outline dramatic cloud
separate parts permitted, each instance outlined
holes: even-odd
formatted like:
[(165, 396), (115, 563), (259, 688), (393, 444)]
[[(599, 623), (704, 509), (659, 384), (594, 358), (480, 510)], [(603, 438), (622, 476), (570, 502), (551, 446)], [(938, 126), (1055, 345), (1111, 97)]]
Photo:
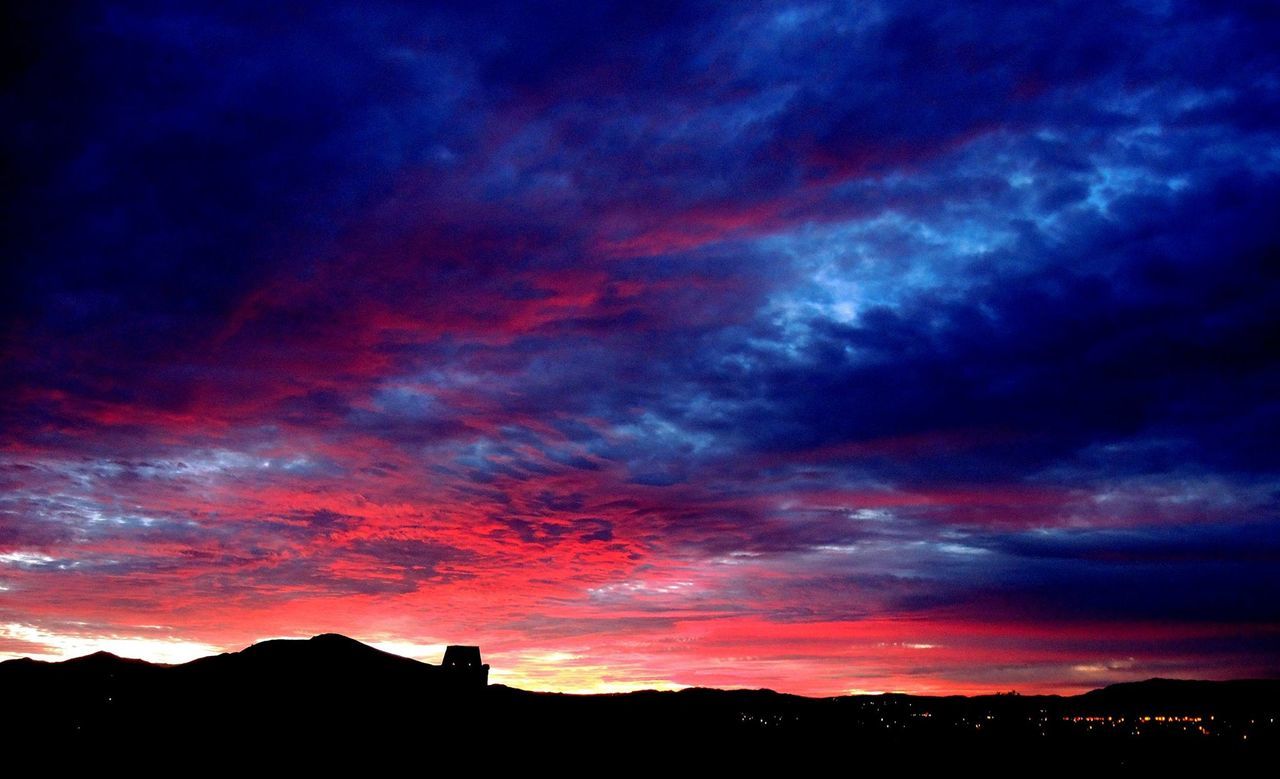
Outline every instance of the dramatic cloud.
[(481, 643), (502, 681), (557, 690), (742, 684), (821, 694), (855, 690), (1069, 690), (1148, 675), (1226, 677), (1280, 674), (1280, 459), (1280, 226), (1280, 18), (1261, 6), (1187, 2), (975, 5), (925, 2), (757, 4), (366, 3), (306, 8), (227, 3), (100, 3), (11, 10), (4, 138), (12, 196), (5, 216), (0, 400), (0, 653), (57, 655), (101, 647), (165, 659), (276, 636), (334, 631), (433, 657), (442, 642)]

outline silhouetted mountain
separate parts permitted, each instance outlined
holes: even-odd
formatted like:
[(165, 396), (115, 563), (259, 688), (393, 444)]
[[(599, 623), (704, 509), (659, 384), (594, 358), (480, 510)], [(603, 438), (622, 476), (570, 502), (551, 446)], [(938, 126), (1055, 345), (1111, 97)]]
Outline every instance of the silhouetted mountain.
[(84, 745), (114, 744), (146, 734), (164, 745), (212, 740), (265, 747), (281, 741), (396, 733), (436, 725), (473, 706), (485, 693), (473, 675), (449, 672), (440, 667), (387, 653), (346, 637), (329, 634), (306, 640), (267, 640), (240, 651), (207, 657), (179, 665), (161, 665), (121, 658), (104, 652), (53, 663), (22, 659), (0, 663), (0, 689), (4, 696), (0, 730), (20, 740), (40, 739)]
[(438, 667), (382, 651), (350, 638), (336, 634), (323, 634), (307, 639), (276, 639), (256, 643), (242, 651), (201, 658), (176, 667), (183, 673), (201, 673), (226, 674), (267, 672), (294, 675), (329, 673), (338, 668), (357, 674), (417, 674), (426, 676), (439, 671)]
[(131, 744), (153, 750), (262, 750), (296, 757), (302, 747), (363, 755), (408, 755), (422, 749), (485, 755), (489, 763), (558, 750), (567, 757), (627, 751), (629, 760), (658, 757), (655, 748), (688, 750), (710, 763), (759, 768), (763, 760), (789, 762), (838, 753), (902, 767), (919, 767), (961, 759), (1021, 756), (1062, 766), (1139, 765), (1150, 767), (1221, 764), (1275, 757), (1280, 738), (1280, 681), (1197, 682), (1159, 679), (1112, 686), (1074, 697), (1002, 695), (929, 697), (902, 694), (811, 698), (762, 690), (691, 689), (602, 695), (537, 693), (499, 685), (483, 686), (475, 648), (457, 648), (454, 658), (470, 658), (471, 667), (450, 669), (386, 653), (341, 635), (325, 634), (306, 640), (275, 640), (179, 665), (158, 665), (102, 653), (53, 663), (22, 659), (0, 663), (0, 731), (16, 743), (49, 743), (84, 754)]
[(1207, 681), (1154, 678), (1145, 681), (1115, 684), (1079, 696), (1078, 706), (1103, 710), (1115, 710), (1122, 709), (1178, 713), (1203, 710), (1216, 711), (1262, 708), (1280, 698), (1280, 680), (1251, 680)]

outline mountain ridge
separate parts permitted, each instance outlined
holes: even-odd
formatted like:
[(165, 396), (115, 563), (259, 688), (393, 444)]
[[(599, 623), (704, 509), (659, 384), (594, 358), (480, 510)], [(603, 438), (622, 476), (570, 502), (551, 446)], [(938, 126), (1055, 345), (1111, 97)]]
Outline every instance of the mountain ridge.
[[(211, 669), (216, 666), (234, 667), (251, 661), (277, 666), (276, 671), (287, 671), (291, 664), (295, 670), (317, 671), (327, 662), (362, 662), (386, 670), (427, 673), (438, 672), (440, 666), (382, 650), (340, 633), (322, 633), (306, 638), (273, 638), (253, 643), (241, 650), (205, 656), (182, 663), (158, 663), (101, 651), (62, 660), (50, 661), (24, 657), (0, 661), (0, 678), (10, 669), (41, 667), (77, 669), (115, 665), (120, 668), (190, 671)], [(1213, 680), (1152, 677), (1144, 680), (1117, 682), (1077, 694), (1034, 693), (1023, 695), (1015, 693), (980, 693), (972, 695), (933, 695), (905, 692), (819, 696), (809, 696), (763, 688), (727, 688), (695, 686), (672, 691), (647, 689), (610, 693), (568, 693), (527, 690), (497, 683), (489, 687), (525, 694), (606, 698), (651, 694), (690, 695), (704, 692), (767, 695), (810, 701), (899, 697), (931, 700), (958, 699), (977, 701), (1015, 697), (1029, 699), (1049, 698), (1063, 700), (1137, 697), (1156, 690), (1161, 694), (1216, 691), (1252, 686), (1267, 688), (1272, 694), (1280, 695), (1280, 679), (1245, 679)]]
[(373, 759), (422, 761), (436, 756), (465, 757), (474, 765), (523, 764), (532, 755), (564, 765), (616, 765), (618, 759), (668, 761), (675, 747), (710, 766), (758, 769), (762, 759), (787, 766), (828, 757), (834, 747), (853, 751), (864, 765), (951, 767), (956, 754), (987, 761), (995, 755), (1015, 766), (1049, 757), (1056, 765), (1207, 769), (1268, 759), (1280, 752), (1280, 680), (1199, 681), (1154, 679), (1111, 686), (1075, 696), (1032, 695), (922, 696), (899, 693), (814, 698), (764, 689), (687, 688), (682, 690), (592, 694), (534, 692), (499, 684), (482, 686), (478, 677), (383, 651), (336, 633), (305, 639), (274, 639), (175, 665), (161, 665), (101, 652), (54, 663), (23, 658), (0, 662), (0, 742), (45, 748), (47, 754), (160, 756), (169, 761), (224, 754), (242, 766), (264, 753), (291, 765), (310, 758), (327, 767), (335, 754), (363, 766)]

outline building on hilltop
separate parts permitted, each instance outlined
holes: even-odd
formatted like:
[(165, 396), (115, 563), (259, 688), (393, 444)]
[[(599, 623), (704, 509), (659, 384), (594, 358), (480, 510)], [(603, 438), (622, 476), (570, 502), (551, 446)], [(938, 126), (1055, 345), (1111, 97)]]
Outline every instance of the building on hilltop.
[(490, 666), (481, 662), (479, 646), (449, 645), (446, 649), (441, 667), (446, 677), (452, 680), (461, 688), (482, 687), (486, 686)]

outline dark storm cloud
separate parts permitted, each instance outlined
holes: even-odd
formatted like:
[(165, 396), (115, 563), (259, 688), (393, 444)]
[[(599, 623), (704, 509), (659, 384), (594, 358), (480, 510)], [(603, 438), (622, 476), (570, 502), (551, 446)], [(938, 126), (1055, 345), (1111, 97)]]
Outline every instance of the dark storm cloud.
[[(1273, 185), (1247, 179), (1224, 181), (1201, 195), (1177, 202), (1133, 202), (1121, 227), (1109, 223), (1067, 251), (1038, 244), (1016, 250), (1048, 261), (1033, 273), (998, 273), (979, 280), (960, 298), (937, 292), (899, 306), (869, 309), (854, 325), (818, 323), (813, 344), (793, 365), (768, 364), (732, 380), (754, 382), (751, 402), (766, 410), (748, 432), (763, 447), (793, 449), (947, 430), (995, 430), (1013, 437), (994, 446), (978, 443), (970, 466), (949, 451), (946, 464), (919, 452), (896, 475), (906, 478), (1008, 479), (1020, 470), (1059, 458), (1089, 443), (1147, 435), (1187, 442), (1182, 455), (1218, 468), (1265, 471), (1276, 467), (1269, 441), (1279, 428), (1272, 391), (1280, 382), (1271, 345), (1280, 333), (1280, 279), (1275, 261), (1280, 243), (1265, 217), (1280, 205)], [(1077, 256), (1089, 258), (1083, 271), (1069, 261)]]
[(1280, 577), (1277, 573), (1280, 556), (1280, 537), (1274, 515), (1264, 521), (1221, 526), (1138, 529), (1114, 532), (1060, 532), (1005, 539), (1002, 544), (1009, 555), (998, 591), (983, 593), (980, 597), (1048, 619), (1145, 619), (1239, 623), (1274, 624), (1280, 617)]

